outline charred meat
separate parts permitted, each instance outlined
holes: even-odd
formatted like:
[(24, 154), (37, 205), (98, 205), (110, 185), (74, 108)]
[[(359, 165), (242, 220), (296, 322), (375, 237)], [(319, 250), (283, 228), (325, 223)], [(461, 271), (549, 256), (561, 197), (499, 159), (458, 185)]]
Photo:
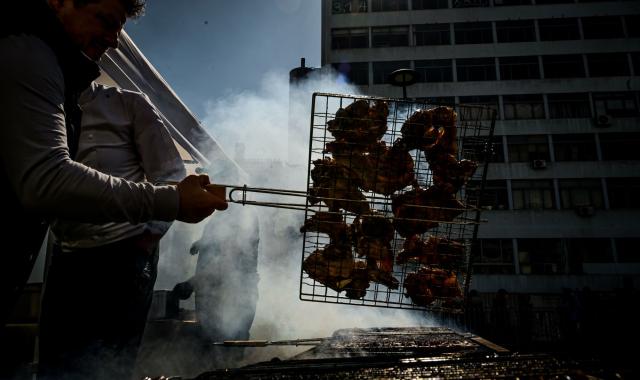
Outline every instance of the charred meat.
[(376, 142), (382, 138), (387, 129), (387, 125), (388, 107), (386, 103), (381, 101), (375, 101), (371, 107), (369, 101), (362, 99), (356, 101), (345, 108), (340, 108), (336, 113), (335, 118), (327, 122), (327, 130), (338, 140), (365, 145)]
[(332, 212), (336, 212), (342, 209), (358, 214), (370, 211), (366, 197), (360, 191), (357, 186), (357, 178), (353, 171), (339, 164), (334, 160), (329, 158), (313, 161), (314, 167), (311, 172), (311, 177), (313, 181), (313, 186), (310, 190), (310, 195), (309, 200), (311, 204), (316, 204), (322, 200)]
[(426, 241), (419, 238), (415, 235), (407, 238), (403, 245), (403, 249), (397, 254), (396, 263), (403, 264), (413, 260), (423, 265), (452, 266), (460, 263), (465, 251), (465, 247), (462, 243), (442, 237), (429, 236)]
[(392, 207), (394, 218), (393, 224), (396, 231), (403, 237), (422, 234), (432, 228), (436, 227), (441, 222), (449, 222), (464, 211), (464, 204), (456, 199), (454, 195), (443, 191), (434, 186), (425, 190), (420, 188), (412, 190), (398, 196), (392, 197)]
[(309, 219), (305, 220), (304, 225), (300, 228), (300, 232), (317, 232), (329, 235), (331, 243), (338, 245), (350, 245), (351, 235), (351, 228), (343, 219), (342, 214), (337, 212), (317, 212)]
[(354, 268), (354, 261), (351, 254), (340, 257), (335, 257), (336, 251), (328, 254), (327, 250), (332, 246), (330, 245), (322, 249), (317, 250), (304, 260), (302, 267), (309, 277), (338, 292), (342, 291), (352, 280), (352, 272)]
[(421, 306), (428, 306), (432, 304), (436, 298), (456, 298), (461, 297), (462, 293), (456, 276), (454, 272), (437, 268), (421, 267), (417, 272), (408, 274), (404, 282), (405, 294), (411, 299), (414, 304)]

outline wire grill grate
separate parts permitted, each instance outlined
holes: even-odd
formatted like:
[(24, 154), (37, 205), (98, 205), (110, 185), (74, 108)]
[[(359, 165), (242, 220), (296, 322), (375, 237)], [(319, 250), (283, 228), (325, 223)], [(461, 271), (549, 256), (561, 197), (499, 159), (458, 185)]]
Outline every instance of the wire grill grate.
[[(470, 279), (470, 255), (472, 241), (476, 238), (480, 215), (479, 201), (484, 185), (495, 119), (495, 111), (481, 106), (459, 105), (452, 106), (458, 116), (455, 125), (456, 159), (473, 161), (479, 165), (467, 183), (456, 188), (452, 198), (457, 200), (411, 207), (434, 209), (427, 213), (417, 212), (394, 216), (394, 199), (409, 197), (416, 188), (424, 190), (434, 187), (434, 163), (423, 150), (407, 149), (412, 161), (413, 182), (401, 188), (381, 194), (375, 184), (364, 189), (359, 181), (353, 178), (353, 172), (362, 172), (362, 167), (353, 159), (361, 153), (353, 153), (358, 147), (346, 147), (351, 151), (347, 155), (327, 146), (344, 140), (336, 139), (329, 126), (337, 120), (346, 120), (345, 109), (365, 102), (372, 109), (382, 101), (388, 108), (385, 133), (375, 142), (389, 148), (400, 144), (402, 126), (419, 110), (432, 109), (439, 105), (409, 100), (334, 94), (316, 93), (313, 97), (311, 121), (307, 195), (305, 218), (310, 225), (314, 224), (310, 218), (323, 216), (327, 218), (314, 228), (303, 228), (304, 238), (300, 290), (301, 300), (368, 306), (453, 312), (461, 312)], [(418, 302), (407, 295), (406, 288), (418, 278), (422, 280), (434, 274), (415, 275), (427, 263), (429, 268), (443, 269), (446, 273), (454, 273), (460, 293), (446, 294), (452, 282), (446, 288), (434, 289), (434, 295), (429, 302)], [(357, 228), (364, 230), (370, 211), (394, 224), (393, 236), (380, 247), (366, 241), (362, 243), (350, 234), (350, 247), (331, 250), (329, 246), (336, 248), (337, 233), (345, 228), (352, 233)], [(404, 224), (425, 226), (417, 236), (424, 244), (443, 242), (443, 247), (458, 246), (455, 254), (442, 249), (437, 262), (403, 260), (401, 252), (410, 239), (407, 233), (400, 235), (398, 226)], [(372, 178), (384, 178), (388, 173), (379, 173), (395, 163), (388, 164), (375, 163)], [(371, 126), (377, 122), (371, 112), (352, 120)], [(349, 170), (337, 170), (329, 164), (340, 159), (341, 167), (348, 166)], [(373, 228), (374, 234), (385, 234), (387, 230), (379, 225)], [(432, 281), (431, 287), (441, 287), (443, 282)], [(425, 220), (425, 215), (431, 215), (431, 221)]]

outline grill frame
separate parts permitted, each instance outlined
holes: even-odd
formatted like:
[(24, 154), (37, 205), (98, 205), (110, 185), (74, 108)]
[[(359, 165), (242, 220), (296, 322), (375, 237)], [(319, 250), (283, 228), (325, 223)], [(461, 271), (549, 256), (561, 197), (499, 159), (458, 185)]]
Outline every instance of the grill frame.
[[(304, 301), (389, 308), (419, 310), (448, 313), (463, 313), (471, 278), (471, 246), (476, 239), (480, 222), (480, 201), (486, 179), (495, 124), (496, 110), (481, 106), (455, 104), (451, 105), (457, 113), (457, 140), (458, 147), (457, 160), (470, 159), (480, 164), (472, 178), (475, 186), (465, 185), (456, 194), (456, 198), (462, 200), (466, 207), (463, 213), (450, 222), (440, 221), (439, 225), (421, 236), (426, 239), (428, 234), (464, 242), (464, 255), (453, 268), (462, 289), (462, 297), (453, 304), (447, 303), (447, 299), (438, 299), (428, 307), (414, 304), (404, 291), (405, 280), (408, 274), (416, 271), (421, 265), (413, 263), (396, 264), (395, 260), (404, 240), (396, 231), (390, 247), (394, 262), (392, 274), (400, 281), (397, 290), (372, 281), (363, 299), (347, 298), (344, 290), (336, 291), (310, 277), (301, 266), (299, 297)], [(311, 178), (314, 160), (332, 157), (325, 150), (326, 143), (336, 140), (327, 129), (327, 123), (335, 118), (337, 110), (359, 100), (367, 100), (370, 105), (377, 101), (385, 101), (389, 107), (388, 129), (382, 139), (389, 147), (399, 138), (402, 125), (416, 110), (433, 108), (443, 105), (425, 101), (327, 93), (314, 93), (312, 98), (307, 181), (307, 194), (311, 194), (314, 183)], [(426, 189), (433, 181), (432, 173), (427, 164), (425, 154), (415, 150), (410, 152), (414, 163), (414, 172), (421, 188)], [(329, 237), (321, 233), (305, 231), (303, 236), (302, 263), (314, 252), (329, 244)], [(363, 191), (371, 208), (392, 219), (391, 196)], [(305, 221), (312, 215), (329, 210), (324, 201), (313, 205), (308, 196), (305, 208)], [(343, 221), (350, 225), (356, 218), (355, 214), (341, 209)], [(357, 261), (362, 259), (352, 250), (353, 259)], [(410, 188), (406, 188), (394, 194), (404, 194)]]

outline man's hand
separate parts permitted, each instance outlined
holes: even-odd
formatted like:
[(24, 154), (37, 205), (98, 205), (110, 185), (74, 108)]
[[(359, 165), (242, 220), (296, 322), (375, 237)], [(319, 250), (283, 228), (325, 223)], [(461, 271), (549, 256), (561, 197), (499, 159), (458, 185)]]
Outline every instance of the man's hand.
[(189, 175), (177, 185), (179, 196), (179, 208), (177, 220), (189, 223), (195, 223), (199, 222), (211, 214), (216, 210), (223, 210), (227, 209), (228, 205), (226, 201), (226, 189), (221, 186), (211, 185), (208, 175)]

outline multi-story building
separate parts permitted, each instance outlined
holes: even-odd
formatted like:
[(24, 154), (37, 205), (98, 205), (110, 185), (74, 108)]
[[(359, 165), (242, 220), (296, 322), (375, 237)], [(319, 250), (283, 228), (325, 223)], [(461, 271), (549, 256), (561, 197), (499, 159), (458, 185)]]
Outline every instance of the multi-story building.
[(419, 82), (407, 89), (408, 96), (445, 103), (480, 104), (497, 109), (493, 161), (489, 166), (484, 216), (489, 222), (481, 225), (476, 250), (472, 289), (492, 293), (501, 288), (513, 293), (546, 294), (582, 288), (605, 292), (624, 287), (640, 286), (640, 76), (640, 1), (547, 0), (323, 0), (322, 18), (322, 66), (333, 66), (365, 94), (401, 98), (403, 89), (387, 84), (388, 73), (401, 68), (412, 68), (420, 74)]

